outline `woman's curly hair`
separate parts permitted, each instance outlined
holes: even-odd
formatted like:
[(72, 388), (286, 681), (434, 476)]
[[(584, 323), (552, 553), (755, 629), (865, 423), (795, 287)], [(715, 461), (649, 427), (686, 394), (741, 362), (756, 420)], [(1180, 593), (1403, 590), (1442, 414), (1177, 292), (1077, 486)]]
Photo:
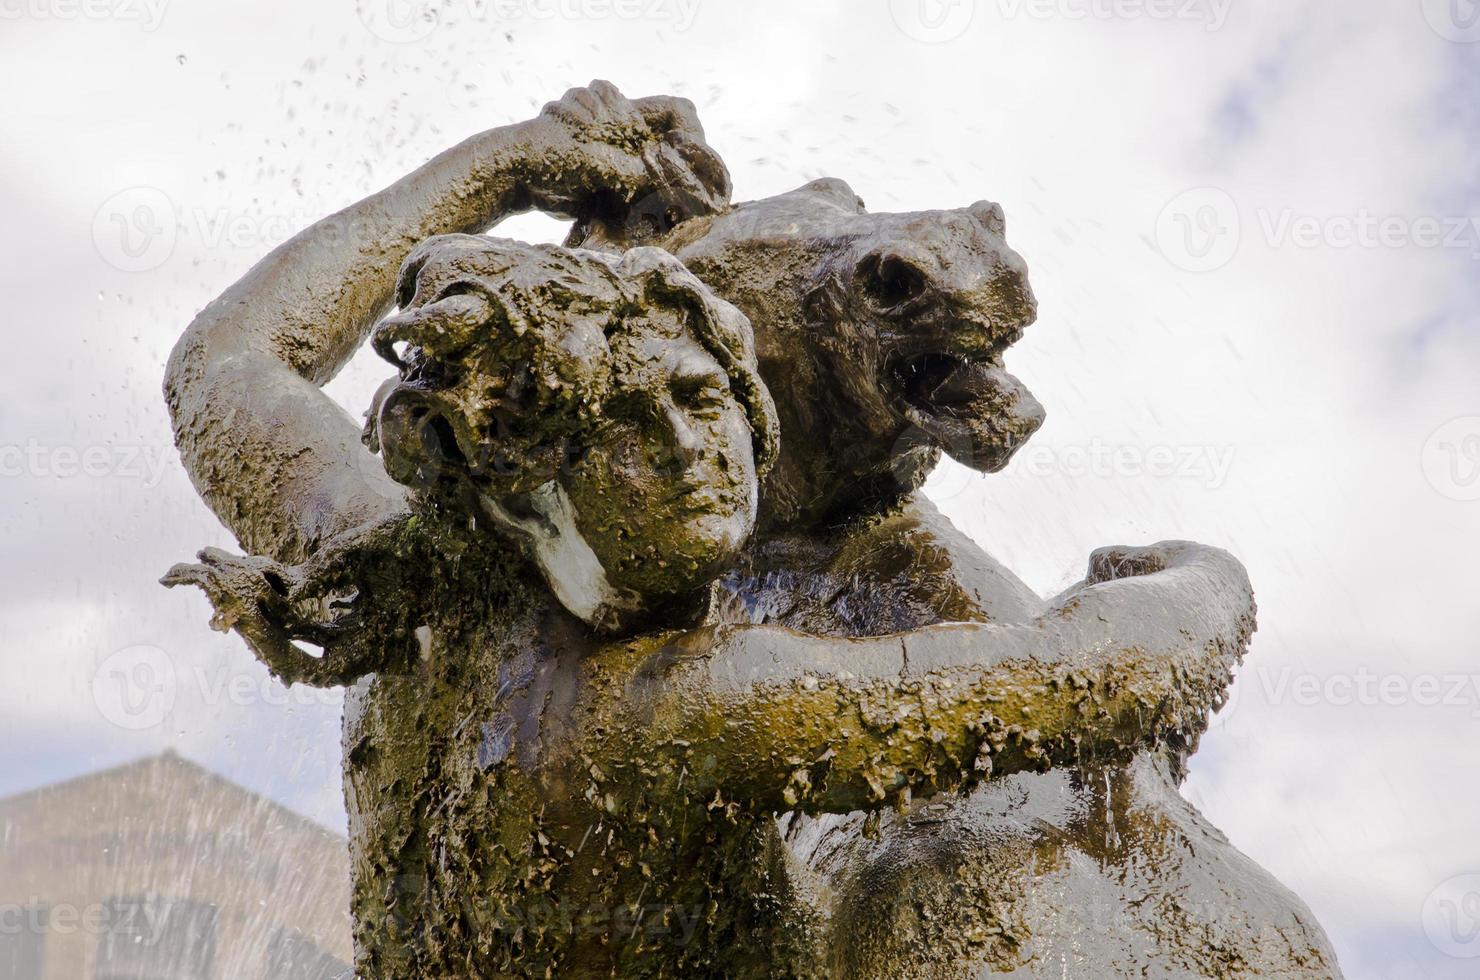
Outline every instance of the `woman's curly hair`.
[(371, 338), (374, 349), (399, 369), (399, 378), (383, 388), (369, 414), (365, 437), (395, 479), (418, 490), (447, 479), (469, 478), (497, 493), (528, 492), (554, 478), (599, 426), (616, 377), (615, 350), (623, 332), (637, 330), (656, 309), (679, 314), (696, 339), (719, 362), (750, 421), (757, 473), (764, 473), (777, 456), (779, 435), (774, 404), (758, 373), (750, 323), (738, 309), (719, 298), (670, 254), (655, 247), (634, 248), (620, 255), (473, 235), (444, 235), (421, 242), (404, 261), (396, 290), (400, 312), (380, 322)]

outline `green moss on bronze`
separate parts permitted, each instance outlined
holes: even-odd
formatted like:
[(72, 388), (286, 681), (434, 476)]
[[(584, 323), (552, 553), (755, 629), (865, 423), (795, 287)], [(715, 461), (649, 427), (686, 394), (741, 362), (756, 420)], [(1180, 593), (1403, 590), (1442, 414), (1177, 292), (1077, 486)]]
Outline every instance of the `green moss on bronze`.
[[(345, 714), (345, 791), (351, 821), (357, 970), (378, 980), (460, 977), (758, 977), (1173, 976), (1335, 977), (1334, 956), (1303, 905), (1234, 849), (1177, 794), (1177, 779), (1253, 630), (1254, 600), (1242, 567), (1222, 551), (1182, 542), (1096, 552), (1083, 582), (1046, 603), (911, 494), (943, 451), (984, 472), (1000, 468), (1043, 419), (1040, 406), (1002, 366), (1003, 353), (1033, 318), (1036, 305), (996, 204), (902, 215), (872, 214), (842, 181), (824, 179), (767, 200), (730, 206), (728, 178), (683, 99), (629, 100), (598, 82), (569, 93), (530, 122), (481, 134), (277, 249), (198, 317), (172, 354), (165, 388), (183, 457), (197, 488), (250, 554), (207, 553), (166, 578), (206, 589), (220, 628), (235, 629), (281, 679), (354, 684)], [(318, 390), (370, 336), (401, 371), (374, 407), (367, 440)], [(531, 207), (578, 219), (571, 243), (613, 255), (497, 243), (464, 234)], [(590, 608), (560, 575), (582, 566), (538, 547), (567, 504), (611, 591)], [(651, 419), (671, 416), (668, 430), (690, 434), (676, 471), (655, 449)], [(721, 381), (677, 386), (676, 348)]]

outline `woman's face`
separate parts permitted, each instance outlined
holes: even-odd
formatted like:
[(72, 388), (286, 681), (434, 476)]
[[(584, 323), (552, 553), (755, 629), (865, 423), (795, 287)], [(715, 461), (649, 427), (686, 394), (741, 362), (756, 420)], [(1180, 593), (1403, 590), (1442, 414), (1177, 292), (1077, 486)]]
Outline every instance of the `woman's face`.
[(604, 420), (580, 456), (562, 472), (560, 480), (574, 508), (577, 527), (597, 557), (611, 585), (648, 594), (680, 594), (704, 583), (734, 556), (753, 528), (757, 511), (757, 485), (751, 427), (744, 407), (731, 391), (726, 373), (676, 315), (657, 315), (646, 328), (613, 339), (616, 374), (613, 393), (604, 406)]
[[(607, 257), (463, 236), (431, 241), (415, 264), (415, 291), (400, 286), (405, 309), (377, 331), (386, 348), (403, 341), (426, 356), (377, 403), (375, 432), (386, 468), (396, 480), (450, 504), (465, 503), (471, 489), (492, 521), (529, 537), (532, 553), (566, 606), (584, 618), (610, 608), (641, 607), (644, 599), (683, 595), (709, 582), (737, 553), (756, 524), (758, 492), (752, 420), (723, 367), (690, 328), (693, 302), (674, 303), (674, 294), (701, 288), (673, 259), (639, 249), (622, 257), (614, 274)], [(741, 325), (705, 321), (719, 330), (739, 330)], [(661, 281), (665, 285), (650, 299), (646, 288)]]

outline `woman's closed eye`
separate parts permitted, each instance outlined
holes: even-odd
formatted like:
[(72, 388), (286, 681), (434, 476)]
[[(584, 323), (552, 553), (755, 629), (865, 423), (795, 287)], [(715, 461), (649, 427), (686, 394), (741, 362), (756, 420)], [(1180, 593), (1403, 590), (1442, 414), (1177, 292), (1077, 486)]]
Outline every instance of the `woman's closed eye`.
[(669, 386), (674, 403), (680, 408), (692, 411), (714, 411), (724, 408), (730, 393), (727, 379), (724, 375), (709, 372), (690, 374), (677, 374), (671, 380)]

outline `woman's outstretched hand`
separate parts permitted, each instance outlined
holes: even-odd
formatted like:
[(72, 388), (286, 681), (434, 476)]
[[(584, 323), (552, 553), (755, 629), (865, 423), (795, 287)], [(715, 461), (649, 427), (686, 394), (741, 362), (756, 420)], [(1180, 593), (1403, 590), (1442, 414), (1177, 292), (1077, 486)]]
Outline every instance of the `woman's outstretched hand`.
[[(329, 686), (347, 684), (396, 660), (396, 645), (379, 627), (368, 624), (376, 598), (392, 598), (391, 603), (380, 602), (374, 612), (395, 606), (403, 596), (391, 568), (405, 557), (405, 520), (397, 519), (354, 529), (332, 540), (301, 565), (288, 565), (262, 556), (233, 554), (213, 547), (197, 553), (198, 563), (177, 563), (160, 580), (165, 586), (191, 585), (203, 590), (215, 608), (210, 625), (221, 632), (234, 631), (244, 639), (260, 661), (282, 682)], [(322, 647), (323, 656), (314, 656), (299, 646), (300, 642)]]

